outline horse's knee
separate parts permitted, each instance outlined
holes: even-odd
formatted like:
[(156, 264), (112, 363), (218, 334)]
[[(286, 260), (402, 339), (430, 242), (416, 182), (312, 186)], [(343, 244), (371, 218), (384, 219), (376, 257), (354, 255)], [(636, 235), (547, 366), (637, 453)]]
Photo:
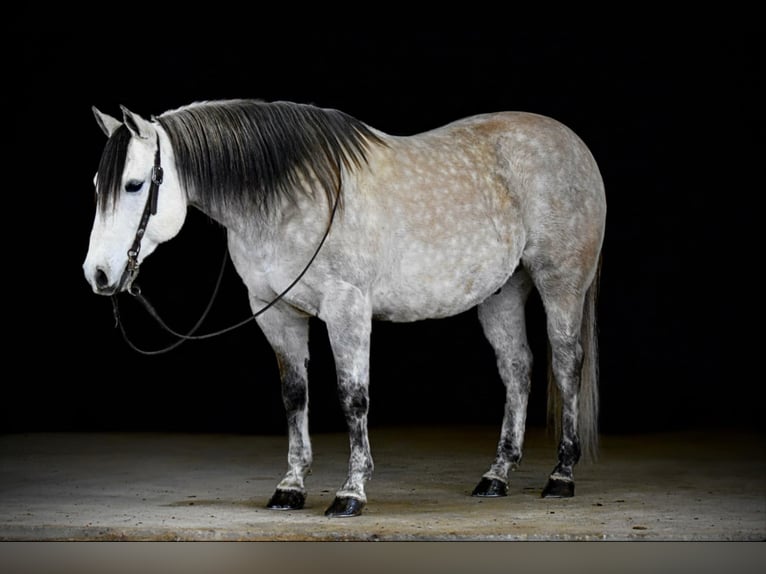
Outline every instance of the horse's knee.
[(301, 411), (306, 408), (308, 401), (308, 396), (307, 381), (305, 367), (303, 369), (287, 361), (282, 357), (277, 355), (282, 387), (282, 398), (284, 406), (287, 412)]
[(348, 386), (341, 384), (339, 393), (343, 411), (349, 421), (353, 421), (358, 420), (367, 415), (369, 408), (369, 394), (367, 389), (362, 387), (350, 388)]
[(287, 412), (303, 411), (306, 407), (308, 402), (308, 393), (306, 385), (304, 381), (284, 381), (282, 391), (283, 404)]

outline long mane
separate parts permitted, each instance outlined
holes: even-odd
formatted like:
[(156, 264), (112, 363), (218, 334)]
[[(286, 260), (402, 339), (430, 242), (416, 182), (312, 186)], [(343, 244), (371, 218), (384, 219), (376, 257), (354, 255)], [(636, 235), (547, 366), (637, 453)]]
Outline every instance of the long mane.
[[(196, 103), (166, 112), (155, 118), (170, 138), (180, 179), (188, 195), (194, 198), (203, 208), (243, 210), (248, 213), (272, 213), (284, 198), (294, 202), (303, 193), (324, 192), (331, 207), (341, 187), (341, 169), (351, 170), (364, 164), (370, 143), (386, 145), (366, 124), (340, 111), (291, 102), (266, 102), (255, 100), (226, 100)], [(121, 194), (121, 180), (130, 137), (130, 131), (122, 124), (107, 141), (98, 167), (97, 204), (102, 211)]]
[(301, 193), (321, 191), (326, 194), (330, 207), (341, 188), (341, 170), (359, 168), (366, 160), (366, 152), (371, 142), (384, 143), (364, 123), (340, 111), (290, 102), (265, 102), (254, 100), (229, 100), (197, 103), (162, 114), (156, 119), (166, 131), (171, 141), (181, 182), (187, 191), (201, 206), (216, 209), (234, 208), (268, 213), (277, 207), (283, 197), (294, 202)]

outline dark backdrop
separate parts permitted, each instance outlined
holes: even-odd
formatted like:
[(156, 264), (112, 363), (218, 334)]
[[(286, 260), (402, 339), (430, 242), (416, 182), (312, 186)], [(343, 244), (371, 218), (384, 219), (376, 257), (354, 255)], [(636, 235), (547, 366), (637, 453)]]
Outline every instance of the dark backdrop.
[[(600, 305), (602, 431), (612, 433), (707, 427), (762, 427), (763, 384), (757, 366), (756, 345), (760, 260), (752, 251), (759, 234), (763, 155), (763, 68), (753, 18), (695, 15), (672, 23), (656, 14), (602, 15), (583, 24), (470, 8), (462, 13), (414, 22), (410, 13), (342, 15), (340, 11), (287, 8), (180, 18), (175, 14), (129, 7), (86, 15), (21, 12), (22, 43), (14, 49), (4, 125), (12, 124), (12, 163), (5, 168), (4, 252), (5, 330), (2, 422), (4, 430), (158, 430), (280, 433), (285, 427), (275, 360), (255, 324), (209, 342), (192, 342), (165, 356), (143, 357), (128, 349), (113, 326), (110, 300), (93, 295), (81, 272), (94, 210), (92, 180), (105, 139), (92, 117), (91, 105), (118, 116), (120, 103), (146, 116), (198, 100), (241, 97), (297, 101), (341, 109), (390, 134), (413, 134), (474, 113), (522, 109), (552, 116), (573, 128), (591, 148), (606, 181), (608, 211)], [(450, 319), (412, 324), (374, 324), (371, 371), (371, 425), (500, 423), (504, 395), (491, 350), (482, 335), (473, 311)], [(177, 239), (161, 247), (142, 267), (142, 287), (168, 321), (181, 330), (191, 326), (208, 300), (224, 250), (223, 230), (193, 211)], [(311, 423), (313, 431), (344, 429), (335, 391), (333, 365), (322, 323), (312, 326)], [(528, 309), (530, 336), (536, 359), (529, 423), (544, 425), (546, 344), (541, 304), (533, 296)], [(207, 326), (223, 327), (249, 313), (244, 288), (230, 266)], [(136, 343), (150, 348), (168, 342), (132, 300), (123, 301), (123, 318)]]

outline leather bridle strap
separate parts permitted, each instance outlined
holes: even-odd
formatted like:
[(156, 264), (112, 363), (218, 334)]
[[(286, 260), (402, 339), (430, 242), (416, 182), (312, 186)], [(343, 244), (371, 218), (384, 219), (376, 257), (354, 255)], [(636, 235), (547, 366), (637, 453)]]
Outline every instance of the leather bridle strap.
[(151, 173), (151, 182), (146, 202), (133, 243), (127, 254), (128, 259), (126, 265), (125, 271), (128, 290), (132, 290), (132, 284), (138, 274), (139, 268), (138, 259), (141, 247), (141, 241), (147, 228), (150, 217), (157, 213), (157, 205), (159, 188), (163, 180), (163, 168), (161, 167), (160, 152), (160, 143), (159, 134), (157, 134), (156, 142), (157, 146), (155, 153), (154, 163)]

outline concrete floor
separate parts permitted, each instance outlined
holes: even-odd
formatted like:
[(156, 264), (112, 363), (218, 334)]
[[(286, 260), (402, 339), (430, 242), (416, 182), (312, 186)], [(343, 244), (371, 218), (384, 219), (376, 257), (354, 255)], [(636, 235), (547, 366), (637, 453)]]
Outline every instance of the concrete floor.
[(308, 482), (309, 496), (304, 510), (284, 512), (269, 510), (264, 507), (286, 467), (286, 437), (260, 436), (138, 433), (48, 433), (0, 435), (0, 541), (99, 540), (153, 541), (158, 540), (340, 541), (549, 540), (766, 541), (766, 456), (761, 433), (681, 433), (603, 437), (600, 462), (576, 468), (576, 496), (571, 499), (540, 499), (540, 491), (554, 463), (555, 446), (542, 430), (529, 429), (522, 468), (512, 474), (509, 497), (494, 499), (473, 498), (469, 494), (493, 457), (498, 429), (479, 427), (445, 428), (372, 428), (370, 437), (377, 470), (367, 487), (368, 504), (362, 517), (329, 520), (323, 514), (343, 480), (347, 463), (346, 434), (318, 434), (313, 437), (315, 464)]

